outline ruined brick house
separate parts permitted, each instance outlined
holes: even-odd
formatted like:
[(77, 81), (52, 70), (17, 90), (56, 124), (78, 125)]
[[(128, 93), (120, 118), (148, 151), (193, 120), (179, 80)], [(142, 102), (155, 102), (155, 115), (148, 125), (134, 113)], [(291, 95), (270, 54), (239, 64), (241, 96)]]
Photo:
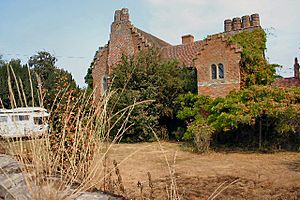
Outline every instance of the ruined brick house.
[(96, 88), (95, 96), (98, 97), (105, 92), (108, 86), (108, 78), (111, 73), (112, 66), (116, 65), (120, 61), (122, 54), (129, 55), (137, 55), (139, 51), (151, 48), (157, 48), (160, 52), (161, 56), (166, 59), (177, 59), (180, 63), (181, 67), (193, 67), (197, 69), (198, 89), (198, 94), (202, 94), (209, 95), (213, 97), (226, 96), (231, 90), (240, 90), (240, 71), (241, 49), (236, 45), (230, 44), (226, 39), (226, 35), (232, 35), (244, 31), (260, 28), (260, 20), (258, 14), (248, 15), (241, 18), (227, 19), (224, 23), (224, 32), (209, 36), (204, 40), (194, 41), (194, 37), (191, 35), (182, 36), (182, 44), (174, 46), (158, 38), (135, 27), (130, 20), (128, 10), (124, 8), (115, 12), (114, 20), (111, 26), (110, 41), (103, 47), (99, 48), (95, 55), (92, 72), (94, 89)]
[(298, 86), (300, 87), (300, 81), (299, 72), (300, 66), (297, 58), (295, 58), (294, 69), (294, 77), (282, 78), (276, 79), (272, 85), (276, 87), (285, 88), (289, 87)]

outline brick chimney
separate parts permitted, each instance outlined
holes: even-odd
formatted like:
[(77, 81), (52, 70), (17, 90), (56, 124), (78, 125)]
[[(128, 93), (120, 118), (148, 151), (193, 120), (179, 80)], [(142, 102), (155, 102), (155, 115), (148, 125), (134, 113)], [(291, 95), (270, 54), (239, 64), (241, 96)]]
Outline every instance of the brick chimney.
[(194, 36), (189, 34), (190, 35), (186, 35), (182, 36), (182, 44), (184, 45), (189, 44), (194, 42)]
[(251, 24), (250, 16), (248, 15), (244, 16), (242, 18), (242, 28), (245, 29), (250, 28)]
[(226, 19), (224, 22), (224, 32), (231, 32), (232, 30), (232, 20), (230, 19)]
[(235, 18), (233, 18), (232, 23), (232, 30), (235, 31), (240, 30), (242, 26), (241, 22), (241, 18), (237, 17)]
[(252, 14), (251, 17), (251, 22), (253, 27), (259, 27), (260, 25), (260, 19), (259, 14)]
[(294, 77), (295, 79), (299, 79), (299, 68), (300, 68), (297, 57), (295, 58), (294, 71)]
[(128, 22), (129, 20), (129, 10), (127, 8), (123, 8), (120, 10), (116, 10), (115, 13), (114, 18), (114, 22)]

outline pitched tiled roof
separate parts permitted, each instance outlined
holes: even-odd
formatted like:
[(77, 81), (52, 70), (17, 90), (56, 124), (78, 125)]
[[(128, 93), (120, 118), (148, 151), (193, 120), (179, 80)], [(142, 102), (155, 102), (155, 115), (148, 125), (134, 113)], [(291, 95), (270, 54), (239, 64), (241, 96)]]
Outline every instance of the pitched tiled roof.
[(171, 46), (170, 44), (152, 35), (137, 28), (136, 28), (139, 33), (143, 36), (146, 38), (144, 39), (146, 39), (155, 46), (155, 47), (160, 48), (167, 46)]
[(163, 47), (161, 50), (162, 57), (168, 59), (176, 59), (180, 61), (183, 66), (190, 67), (194, 66), (194, 59), (195, 59), (198, 52), (203, 43), (202, 41), (196, 41), (196, 42), (188, 44), (183, 45), (171, 46), (167, 47)]
[(170, 44), (152, 35), (151, 34), (141, 30), (141, 29), (136, 28), (133, 24), (130, 24), (130, 28), (133, 34), (137, 34), (141, 40), (145, 43), (146, 46), (149, 46), (157, 48), (161, 48), (167, 46), (171, 46)]
[(291, 78), (282, 78), (276, 79), (272, 85), (276, 87), (287, 88), (287, 87), (298, 86), (300, 87), (300, 79), (297, 79), (293, 77), (289, 77)]

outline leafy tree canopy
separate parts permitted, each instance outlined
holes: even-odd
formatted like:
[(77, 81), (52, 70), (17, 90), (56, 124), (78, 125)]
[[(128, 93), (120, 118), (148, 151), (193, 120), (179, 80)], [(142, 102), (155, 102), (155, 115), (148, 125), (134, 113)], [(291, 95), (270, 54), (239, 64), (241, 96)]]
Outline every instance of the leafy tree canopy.
[[(1, 95), (0, 97), (2, 101), (3, 105), (0, 105), (5, 108), (9, 108), (17, 106), (31, 106), (38, 101), (37, 95), (33, 95), (34, 101), (32, 101), (31, 85), (29, 80), (30, 78), (29, 74), (33, 74), (33, 71), (29, 69), (27, 65), (22, 65), (19, 59), (13, 59), (9, 62), (1, 61), (0, 64), (0, 83)], [(35, 76), (31, 77), (32, 83), (32, 88), (36, 94), (37, 86), (37, 82)], [(11, 89), (12, 90), (8, 89), (10, 84)]]
[(263, 129), (266, 142), (271, 144), (280, 143), (286, 143), (291, 134), (300, 134), (300, 87), (295, 87), (283, 89), (270, 86), (263, 86), (255, 85), (243, 90), (231, 92), (228, 96), (212, 100), (210, 97), (187, 94), (179, 96), (176, 101), (181, 105), (181, 109), (177, 113), (178, 118), (186, 120), (187, 130), (183, 138), (191, 141), (199, 131), (197, 128), (202, 127), (201, 135), (202, 134), (210, 133), (213, 129), (215, 134), (222, 133), (232, 133), (241, 134), (244, 132), (243, 128), (251, 128), (252, 140), (257, 142), (258, 133), (261, 133)]
[[(36, 54), (29, 59), (28, 64), (22, 65), (20, 59), (13, 59), (8, 62), (0, 61), (0, 79), (1, 97), (4, 107), (8, 108), (12, 107), (12, 93), (15, 98), (16, 106), (28, 106), (39, 105), (43, 102), (46, 108), (50, 109), (55, 99), (56, 95), (61, 92), (65, 92), (70, 89), (71, 90), (79, 90), (76, 85), (76, 83), (73, 79), (71, 74), (68, 72), (55, 66), (57, 59), (48, 52), (43, 51)], [(12, 88), (12, 92), (9, 91), (9, 84)], [(34, 97), (34, 101), (32, 101), (32, 92)]]
[(135, 102), (139, 102), (147, 100), (152, 100), (155, 102), (138, 105), (134, 110), (129, 120), (129, 122), (135, 126), (127, 131), (124, 140), (127, 141), (135, 141), (150, 140), (153, 136), (152, 131), (149, 127), (153, 128), (161, 137), (168, 138), (168, 128), (175, 117), (175, 106), (174, 101), (179, 94), (187, 92), (190, 87), (188, 85), (194, 77), (187, 77), (183, 78), (183, 73), (192, 74), (192, 73), (177, 67), (178, 63), (177, 61), (166, 61), (161, 59), (157, 51), (153, 50), (148, 50), (150, 51), (140, 53), (140, 55), (136, 58), (132, 58), (123, 56), (120, 64), (115, 67), (112, 75), (113, 79), (111, 87), (112, 90), (116, 90), (121, 94), (115, 99), (113, 99), (115, 111), (121, 110), (127, 106), (131, 105)]
[(221, 98), (217, 99), (212, 103), (211, 114), (208, 119), (208, 122), (214, 127), (219, 130), (223, 130), (224, 131), (238, 128), (240, 124), (254, 125), (257, 121), (258, 118), (267, 117), (273, 120), (275, 125), (276, 130), (280, 130), (280, 132), (293, 132), (295, 131), (300, 132), (299, 126), (300, 122), (290, 117), (299, 114), (300, 102), (300, 89), (297, 87), (289, 88), (285, 89), (268, 86), (253, 86), (249, 88), (241, 91), (236, 91), (231, 93), (225, 98)]

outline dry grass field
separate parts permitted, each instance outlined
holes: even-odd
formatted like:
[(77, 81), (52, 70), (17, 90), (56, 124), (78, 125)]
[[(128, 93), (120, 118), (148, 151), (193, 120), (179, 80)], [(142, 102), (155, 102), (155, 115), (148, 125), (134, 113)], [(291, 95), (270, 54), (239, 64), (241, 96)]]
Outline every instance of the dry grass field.
[[(124, 144), (115, 144), (109, 152), (107, 157), (108, 163), (108, 168), (113, 169), (112, 161), (115, 160), (119, 163), (119, 168), (125, 190), (126, 197), (130, 199), (149, 199), (150, 193), (149, 181), (147, 173), (150, 172), (153, 186), (153, 195), (154, 199), (167, 199), (168, 193), (166, 187), (170, 187), (170, 172), (166, 161), (166, 157), (169, 162), (171, 168), (175, 167), (175, 175), (177, 186), (177, 190), (182, 199), (277, 199), (300, 199), (300, 153), (292, 152), (280, 152), (267, 154), (263, 154), (246, 152), (212, 152), (205, 154), (197, 154), (182, 150), (179, 143), (162, 142), (160, 147), (158, 142), (152, 143)], [(115, 170), (112, 171), (115, 180)], [(99, 188), (103, 187), (102, 180)], [(3, 148), (1, 153), (4, 153)]]
[[(181, 150), (180, 146), (175, 143), (162, 143), (165, 155), (173, 166), (175, 155), (175, 175), (179, 193), (183, 199), (208, 199), (214, 192), (216, 194), (222, 191), (215, 199), (300, 199), (300, 153), (288, 152), (282, 152), (270, 154), (246, 153), (241, 152), (235, 153), (221, 153), (213, 152), (206, 154), (196, 154)], [(125, 187), (127, 195), (133, 197), (141, 196), (141, 190), (136, 185), (140, 181), (143, 186), (143, 193), (147, 194), (149, 191), (147, 172), (151, 172), (154, 188), (154, 196), (158, 199), (166, 199), (166, 186), (169, 185), (169, 171), (163, 154), (158, 143), (141, 143), (139, 144), (121, 144), (115, 145), (109, 155), (109, 159), (120, 161), (124, 160), (120, 166), (120, 171)]]

